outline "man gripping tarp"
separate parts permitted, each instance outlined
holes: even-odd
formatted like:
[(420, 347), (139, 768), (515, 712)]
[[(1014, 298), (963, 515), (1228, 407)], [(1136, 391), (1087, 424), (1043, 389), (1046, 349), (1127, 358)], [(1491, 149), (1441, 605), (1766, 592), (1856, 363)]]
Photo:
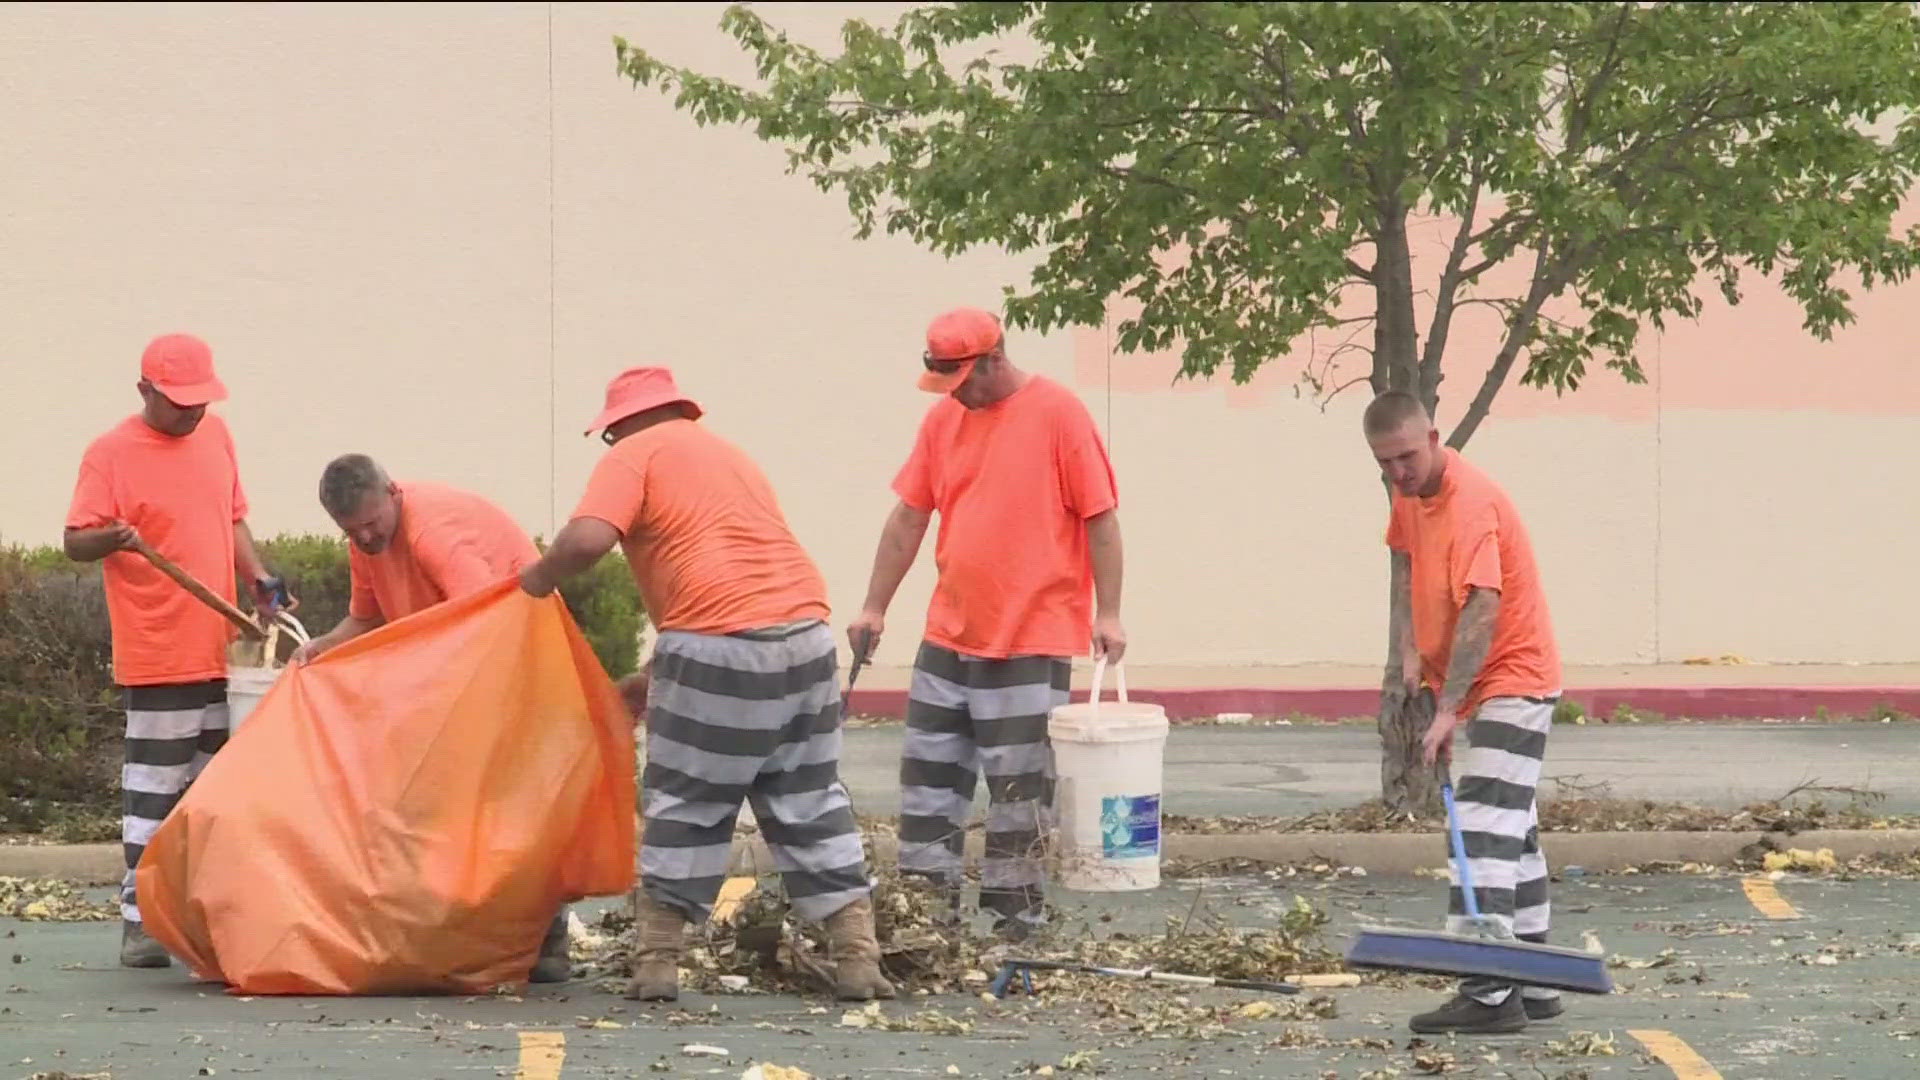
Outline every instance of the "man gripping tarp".
[[(349, 454), (336, 459), (324, 469), (318, 491), (322, 506), (351, 542), (349, 561), (351, 588), (348, 615), (332, 630), (297, 649), (292, 658), (295, 663), (308, 663), (336, 646), (446, 600), (470, 594), (512, 576), (540, 557), (535, 544), (503, 509), (476, 494), (423, 482), (395, 483), (377, 463), (365, 455)], [(529, 980), (536, 983), (562, 982), (570, 976), (565, 909), (550, 922)]]

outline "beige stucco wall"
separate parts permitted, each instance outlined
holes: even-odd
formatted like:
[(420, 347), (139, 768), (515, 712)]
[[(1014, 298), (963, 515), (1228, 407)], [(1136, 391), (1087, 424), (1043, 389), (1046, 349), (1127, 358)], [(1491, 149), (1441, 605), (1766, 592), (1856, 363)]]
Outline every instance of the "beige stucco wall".
[[(549, 531), (577, 495), (597, 445), (578, 437), (608, 375), (636, 362), (671, 364), (720, 429), (760, 458), (844, 612), (859, 601), (891, 478), (927, 400), (911, 386), (924, 319), (944, 305), (992, 302), (1026, 264), (994, 253), (946, 261), (890, 239), (855, 242), (841, 204), (784, 172), (782, 153), (735, 129), (700, 130), (651, 92), (635, 93), (615, 78), (609, 36), (621, 32), (674, 59), (742, 77), (750, 73), (716, 26), (721, 5), (9, 5), (0, 16), (0, 199), (0, 390), (11, 414), (1, 430), (0, 540), (53, 542), (83, 445), (132, 406), (137, 351), (154, 333), (188, 329), (210, 340), (235, 398), (227, 405), (260, 532), (327, 528), (312, 491), (321, 464), (348, 449), (373, 453), (397, 472), (487, 491), (531, 529)], [(1904, 463), (1920, 440), (1920, 385), (1905, 350), (1915, 285), (1864, 304), (1861, 325), (1825, 348), (1800, 339), (1791, 310), (1769, 294), (1648, 343), (1654, 386), (1626, 389), (1608, 376), (1565, 404), (1515, 391), (1471, 451), (1507, 484), (1531, 523), (1569, 661), (1623, 663), (1735, 652), (1757, 660), (1909, 661), (1920, 649), (1920, 573), (1906, 552), (1920, 522)], [(1167, 389), (1161, 360), (1107, 356), (1098, 332), (1012, 339), (1018, 358), (1080, 390), (1109, 437), (1122, 485), (1129, 557), (1127, 613), (1139, 660), (1212, 664), (1374, 661), (1381, 649), (1381, 492), (1355, 429), (1356, 397), (1322, 408), (1291, 394), (1286, 364), (1252, 390)], [(846, 16), (885, 17), (899, 5), (761, 5), (774, 20), (826, 45)], [(904, 661), (928, 590), (924, 559), (898, 601), (884, 660)], [(1455, 387), (1478, 381), (1466, 355)]]

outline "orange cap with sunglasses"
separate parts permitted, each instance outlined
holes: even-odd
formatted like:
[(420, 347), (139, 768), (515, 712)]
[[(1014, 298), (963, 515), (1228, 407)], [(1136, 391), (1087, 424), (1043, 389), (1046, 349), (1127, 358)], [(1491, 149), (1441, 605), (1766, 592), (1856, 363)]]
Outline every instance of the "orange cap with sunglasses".
[(977, 360), (991, 353), (1003, 343), (1003, 332), (1000, 320), (991, 313), (975, 308), (959, 308), (939, 315), (930, 324), (927, 331), (927, 348), (923, 360), (926, 370), (920, 377), (919, 388), (929, 393), (949, 394), (965, 382)]

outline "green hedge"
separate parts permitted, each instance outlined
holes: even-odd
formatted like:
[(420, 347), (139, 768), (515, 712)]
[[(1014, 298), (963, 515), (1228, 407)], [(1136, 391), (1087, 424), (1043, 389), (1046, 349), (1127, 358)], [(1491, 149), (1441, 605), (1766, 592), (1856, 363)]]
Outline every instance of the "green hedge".
[[(106, 814), (116, 803), (123, 720), (111, 679), (111, 645), (99, 566), (73, 564), (57, 547), (0, 547), (0, 831), (35, 831), (58, 823), (67, 812), (63, 804), (88, 804)], [(565, 601), (611, 678), (635, 671), (646, 614), (624, 559), (616, 552), (562, 589)], [(299, 618), (316, 635), (333, 627), (346, 612), (350, 590), (346, 541), (332, 536), (286, 535), (260, 541), (262, 557), (300, 600)]]

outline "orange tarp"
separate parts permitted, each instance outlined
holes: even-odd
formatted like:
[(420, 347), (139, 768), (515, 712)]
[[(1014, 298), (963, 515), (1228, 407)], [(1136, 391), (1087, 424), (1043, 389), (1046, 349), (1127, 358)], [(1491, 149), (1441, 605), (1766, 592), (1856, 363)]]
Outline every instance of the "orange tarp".
[(634, 875), (634, 736), (623, 702), (557, 595), (536, 601), (507, 581), (380, 628), (283, 675), (193, 785), (147, 847), (136, 874), (139, 901), (148, 932), (199, 976), (248, 994), (359, 994), (474, 993), (525, 981), (550, 918), (562, 902), (627, 891)]

